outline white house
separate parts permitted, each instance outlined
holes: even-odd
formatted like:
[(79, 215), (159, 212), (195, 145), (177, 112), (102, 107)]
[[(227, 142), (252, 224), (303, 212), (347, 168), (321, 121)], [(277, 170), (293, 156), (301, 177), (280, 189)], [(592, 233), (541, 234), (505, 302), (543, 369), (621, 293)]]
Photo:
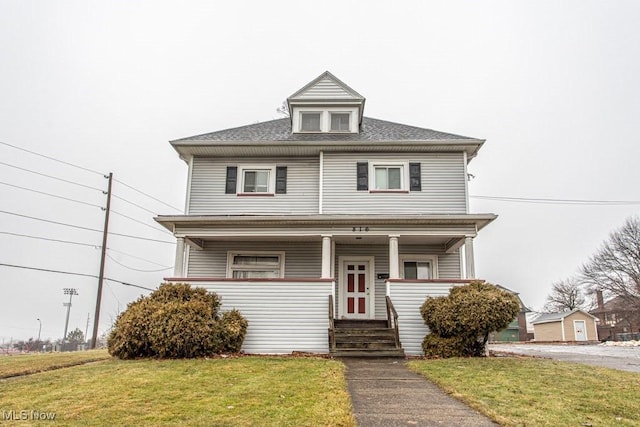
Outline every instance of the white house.
[[(403, 354), (421, 354), (421, 342), (427, 331), (418, 309), (427, 296), (447, 295), (450, 288), (474, 278), (473, 240), (480, 230), (496, 218), (493, 214), (470, 214), (467, 185), (467, 164), (476, 156), (484, 140), (364, 117), (365, 98), (327, 71), (287, 98), (290, 117), (170, 141), (189, 168), (185, 215), (159, 216), (155, 220), (174, 233), (177, 240), (175, 272), (167, 281), (191, 283), (221, 295), (224, 309), (238, 308), (250, 321), (243, 351), (250, 353), (289, 353), (293, 351), (339, 354)], [(350, 339), (343, 328), (374, 329), (370, 334)], [(398, 335), (388, 343), (383, 333), (388, 330), (393, 338), (397, 327)]]

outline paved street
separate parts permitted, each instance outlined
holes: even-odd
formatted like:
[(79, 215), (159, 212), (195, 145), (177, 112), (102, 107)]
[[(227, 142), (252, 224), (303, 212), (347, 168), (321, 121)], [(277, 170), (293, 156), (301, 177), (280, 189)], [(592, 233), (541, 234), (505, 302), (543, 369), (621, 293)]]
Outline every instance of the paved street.
[(539, 357), (550, 358), (563, 361), (580, 363), (633, 372), (640, 372), (640, 347), (616, 347), (596, 344), (590, 345), (535, 344), (505, 343), (499, 344), (489, 344), (489, 351), (504, 352)]

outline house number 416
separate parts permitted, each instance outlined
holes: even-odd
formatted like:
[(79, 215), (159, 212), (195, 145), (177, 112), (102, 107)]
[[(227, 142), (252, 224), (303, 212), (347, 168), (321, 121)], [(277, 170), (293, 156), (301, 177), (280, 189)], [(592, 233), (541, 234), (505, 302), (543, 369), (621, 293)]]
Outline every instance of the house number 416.
[(354, 226), (353, 228), (352, 226), (352, 232), (367, 232), (369, 231), (369, 227), (368, 226), (364, 227), (360, 226), (358, 227)]

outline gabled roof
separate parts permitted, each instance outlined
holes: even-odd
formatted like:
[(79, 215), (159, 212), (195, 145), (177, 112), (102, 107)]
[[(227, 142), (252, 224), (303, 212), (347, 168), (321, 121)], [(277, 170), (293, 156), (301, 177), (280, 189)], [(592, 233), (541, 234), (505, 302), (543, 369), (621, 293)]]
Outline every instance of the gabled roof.
[(533, 324), (548, 323), (560, 321), (565, 318), (577, 312), (581, 312), (586, 315), (595, 319), (598, 318), (583, 310), (579, 309), (575, 309), (573, 310), (564, 312), (556, 313), (545, 313), (541, 314), (531, 322)]
[(360, 142), (378, 141), (383, 142), (420, 141), (438, 141), (455, 140), (482, 141), (474, 138), (423, 128), (370, 118), (364, 117), (360, 133), (292, 133), (290, 120), (286, 118), (273, 120), (199, 135), (174, 140), (170, 143), (175, 146), (184, 145), (189, 142), (250, 142), (271, 143), (295, 141), (337, 141)]
[(295, 101), (315, 101), (319, 100), (323, 101), (328, 100), (350, 100), (363, 102), (365, 98), (346, 84), (340, 80), (328, 71), (325, 72), (286, 99), (288, 102)]

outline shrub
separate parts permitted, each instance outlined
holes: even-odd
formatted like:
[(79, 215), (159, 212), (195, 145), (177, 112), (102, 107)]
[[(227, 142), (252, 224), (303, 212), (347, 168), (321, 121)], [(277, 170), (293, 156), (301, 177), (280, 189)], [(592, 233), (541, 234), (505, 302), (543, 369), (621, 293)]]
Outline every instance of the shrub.
[[(108, 340), (109, 354), (124, 359), (148, 357), (169, 358), (188, 358), (201, 357), (224, 351), (240, 351), (248, 323), (237, 310), (232, 311), (233, 315), (224, 323), (219, 315), (220, 299), (216, 294), (207, 292), (201, 288), (192, 288), (187, 284), (164, 284), (147, 297), (141, 297), (130, 305), (118, 318)], [(232, 327), (225, 327), (226, 323), (235, 324), (237, 331)]]
[(505, 328), (516, 316), (519, 310), (519, 303), (515, 295), (484, 282), (474, 281), (468, 285), (452, 288), (448, 297), (428, 298), (421, 307), (421, 314), (430, 331), (423, 341), (423, 351), (427, 357), (480, 356), (484, 355), (489, 333)]
[(219, 326), (218, 330), (219, 340), (222, 346), (222, 352), (238, 353), (240, 350), (245, 337), (248, 325), (248, 321), (244, 318), (238, 310), (234, 309), (223, 314), (218, 324)]

